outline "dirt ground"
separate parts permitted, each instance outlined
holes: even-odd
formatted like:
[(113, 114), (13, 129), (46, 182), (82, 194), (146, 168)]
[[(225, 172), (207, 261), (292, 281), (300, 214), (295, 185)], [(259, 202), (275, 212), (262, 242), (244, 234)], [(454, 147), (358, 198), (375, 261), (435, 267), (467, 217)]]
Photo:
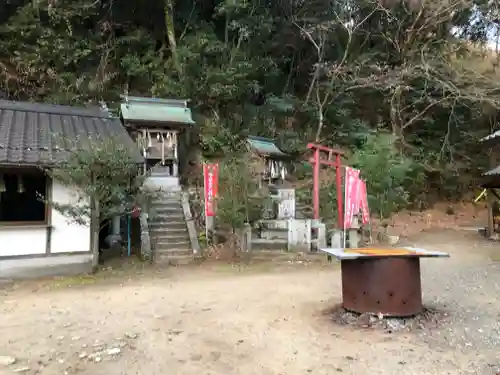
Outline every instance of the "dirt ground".
[[(326, 312), (340, 302), (340, 273), (336, 264), (289, 264), (278, 268), (257, 266), (245, 268), (220, 265), (149, 271), (107, 277), (105, 272), (95, 279), (89, 278), (23, 283), (0, 291), (0, 365), (0, 375), (18, 372), (44, 375), (79, 374), (83, 375), (156, 374), (290, 375), (301, 374), (441, 374), (494, 374), (500, 371), (500, 298), (500, 266), (493, 259), (500, 250), (500, 244), (486, 241), (472, 231), (442, 230), (409, 237), (408, 243), (422, 247), (451, 252), (451, 259), (426, 259), (422, 263), (424, 299), (426, 305), (446, 311), (451, 319), (441, 327), (422, 331), (387, 333), (375, 330), (356, 330), (334, 324)], [(7, 366), (8, 359), (17, 361)]]

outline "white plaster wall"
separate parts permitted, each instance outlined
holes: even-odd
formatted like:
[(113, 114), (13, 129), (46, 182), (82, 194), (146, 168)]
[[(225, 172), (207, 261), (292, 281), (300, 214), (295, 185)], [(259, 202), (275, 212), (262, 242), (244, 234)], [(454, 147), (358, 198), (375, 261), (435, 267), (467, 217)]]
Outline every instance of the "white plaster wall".
[[(41, 255), (46, 253), (47, 235), (47, 228), (42, 226), (36, 226), (10, 227), (4, 226), (0, 228), (0, 257), (11, 256), (34, 255)], [(52, 208), (51, 211), (51, 254), (64, 253), (77, 253), (90, 251), (90, 230), (89, 226), (76, 224)], [(52, 199), (57, 202), (62, 204), (76, 202), (76, 192), (61, 185), (55, 182), (52, 188)]]
[[(52, 224), (51, 247), (51, 253), (87, 252), (90, 251), (90, 227), (87, 225), (80, 225), (73, 222), (56, 210), (52, 208), (51, 217)], [(71, 189), (65, 187), (56, 182), (53, 182), (52, 191), (52, 200), (60, 204), (76, 203), (77, 199), (77, 192)]]
[(0, 257), (9, 256), (32, 255), (43, 254), (46, 252), (47, 230), (46, 228), (30, 228), (26, 227), (22, 228), (8, 227), (2, 227), (0, 230)]

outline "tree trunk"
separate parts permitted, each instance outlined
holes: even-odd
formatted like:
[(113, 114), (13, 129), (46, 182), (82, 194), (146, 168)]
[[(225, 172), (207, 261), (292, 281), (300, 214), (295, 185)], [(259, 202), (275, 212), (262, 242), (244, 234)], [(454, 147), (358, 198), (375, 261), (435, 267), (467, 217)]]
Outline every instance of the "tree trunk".
[(174, 21), (174, 11), (173, 0), (165, 0), (164, 15), (166, 31), (172, 57), (173, 64), (176, 71), (180, 78), (181, 73), (181, 69), (179, 61), (175, 32)]
[(486, 236), (487, 238), (491, 238), (495, 233), (495, 227), (494, 218), (495, 214), (493, 209), (494, 201), (495, 203), (495, 198), (491, 190), (493, 190), (494, 189), (490, 189), (487, 193), (486, 197), (487, 199), (488, 218), (487, 225)]
[(389, 117), (390, 115), (391, 129), (392, 134), (395, 138), (395, 145), (398, 151), (402, 153), (404, 147), (405, 141), (404, 143), (403, 124), (401, 123), (400, 102), (400, 88), (398, 87), (392, 97), (389, 110), (390, 112)]
[(323, 106), (320, 106), (318, 109), (318, 125), (315, 138), (315, 142), (318, 143), (320, 140), (320, 138), (324, 123)]
[(91, 240), (92, 266), (92, 271), (96, 273), (99, 263), (99, 240), (100, 222), (99, 215), (100, 217), (99, 208), (99, 202), (95, 199), (91, 198), (91, 219), (90, 226), (91, 236), (90, 234)]
[[(96, 272), (98, 268), (99, 262), (99, 240), (100, 224), (99, 201), (94, 197), (89, 197), (90, 201), (90, 249), (92, 256), (92, 272)], [(90, 180), (95, 187), (96, 177), (93, 173)]]

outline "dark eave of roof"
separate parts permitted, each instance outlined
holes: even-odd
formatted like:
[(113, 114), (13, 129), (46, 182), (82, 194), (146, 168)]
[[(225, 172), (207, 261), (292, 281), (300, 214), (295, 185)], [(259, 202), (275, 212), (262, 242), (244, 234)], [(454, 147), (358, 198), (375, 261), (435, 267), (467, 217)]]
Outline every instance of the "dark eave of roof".
[(129, 147), (138, 163), (142, 162), (143, 158), (135, 143), (131, 138), (118, 118), (110, 116), (107, 110), (97, 107), (87, 108), (35, 103), (0, 100), (0, 165), (51, 166), (66, 159), (69, 151), (75, 147), (75, 142), (79, 140), (87, 141), (94, 139), (113, 139)]

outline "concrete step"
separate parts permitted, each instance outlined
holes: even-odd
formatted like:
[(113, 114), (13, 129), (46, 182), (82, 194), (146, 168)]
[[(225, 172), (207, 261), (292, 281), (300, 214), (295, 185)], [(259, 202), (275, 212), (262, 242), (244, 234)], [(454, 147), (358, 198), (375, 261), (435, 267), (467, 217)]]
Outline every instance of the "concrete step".
[(169, 230), (171, 229), (167, 227), (162, 230), (158, 230), (154, 232), (154, 236), (157, 238), (189, 238), (189, 234), (187, 228), (181, 229)]
[(157, 243), (171, 244), (180, 243), (190, 243), (190, 239), (188, 234), (187, 232), (183, 234), (182, 233), (171, 235), (173, 234), (159, 233), (158, 233), (152, 236), (152, 239)]
[(181, 194), (182, 190), (181, 186), (179, 185), (173, 185), (175, 186), (168, 187), (164, 186), (157, 188), (159, 194), (162, 195), (170, 196), (171, 195), (176, 195)]
[(166, 225), (162, 228), (155, 228), (155, 230), (150, 232), (155, 234), (156, 235), (172, 235), (174, 236), (188, 234), (187, 230), (187, 226), (183, 223), (185, 225), (181, 226), (176, 226), (172, 227), (168, 224)]
[(168, 215), (178, 213), (184, 215), (184, 211), (180, 205), (176, 206), (171, 205), (173, 206), (156, 206), (151, 209), (151, 214), (154, 215)]
[(182, 195), (182, 191), (178, 190), (180, 191), (159, 191), (158, 193), (154, 194), (153, 195), (153, 201), (158, 201), (164, 199), (180, 199)]
[(271, 240), (259, 238), (252, 238), (252, 251), (255, 250), (287, 250), (288, 246), (288, 242), (287, 240), (279, 239), (273, 239)]
[(162, 231), (156, 231), (153, 233), (151, 233), (151, 237), (156, 240), (159, 241), (165, 242), (165, 243), (189, 241), (190, 238), (187, 229), (184, 233), (180, 232), (169, 232), (164, 230)]
[(156, 220), (149, 223), (150, 225), (149, 230), (152, 231), (157, 232), (161, 231), (164, 232), (170, 230), (174, 232), (183, 229), (187, 228), (186, 223), (184, 220), (178, 219), (174, 219), (176, 220), (164, 220), (156, 221)]
[(168, 222), (175, 221), (173, 222), (180, 221), (184, 221), (184, 216), (183, 212), (172, 212), (167, 214), (161, 213), (156, 214), (152, 215), (150, 222), (157, 222), (159, 223), (162, 222)]
[(158, 223), (162, 224), (169, 223), (184, 223), (186, 226), (186, 221), (184, 217), (185, 216), (180, 214), (162, 215), (161, 214), (150, 218), (149, 222), (152, 223)]
[(158, 251), (162, 250), (175, 249), (191, 249), (191, 243), (189, 239), (190, 238), (180, 239), (157, 239), (153, 238), (152, 241), (153, 242), (155, 246), (154, 246)]
[(163, 216), (180, 215), (184, 216), (184, 212), (181, 207), (159, 207), (157, 208), (153, 208), (151, 211), (152, 214), (156, 216)]
[(157, 200), (150, 203), (152, 203), (152, 207), (156, 207), (171, 206), (176, 206), (180, 207), (182, 206), (182, 202), (180, 198), (178, 199), (165, 199)]
[(176, 257), (181, 256), (189, 257), (193, 257), (193, 253), (192, 250), (188, 249), (184, 249), (172, 248), (173, 249), (163, 250), (157, 250), (156, 253), (159, 256), (167, 257), (172, 256)]
[(160, 199), (151, 201), (151, 205), (153, 208), (159, 206), (171, 206), (169, 205), (181, 206), (182, 204), (182, 202), (180, 198), (174, 198), (176, 199), (170, 198), (164, 198)]
[(165, 198), (153, 199), (150, 203), (152, 207), (160, 206), (165, 205), (181, 205), (182, 203), (180, 196), (179, 198)]
[(181, 220), (172, 220), (170, 221), (153, 221), (149, 222), (149, 228), (151, 233), (164, 232), (166, 231), (164, 230), (173, 230), (171, 231), (180, 230), (187, 230), (187, 226), (185, 221)]
[(180, 204), (182, 203), (181, 196), (176, 197), (168, 196), (166, 197), (156, 197), (150, 202), (154, 205), (159, 204), (159, 205), (166, 204)]
[(151, 212), (150, 219), (152, 221), (164, 222), (165, 221), (185, 221), (184, 218), (184, 212), (182, 211), (165, 211), (161, 212)]

